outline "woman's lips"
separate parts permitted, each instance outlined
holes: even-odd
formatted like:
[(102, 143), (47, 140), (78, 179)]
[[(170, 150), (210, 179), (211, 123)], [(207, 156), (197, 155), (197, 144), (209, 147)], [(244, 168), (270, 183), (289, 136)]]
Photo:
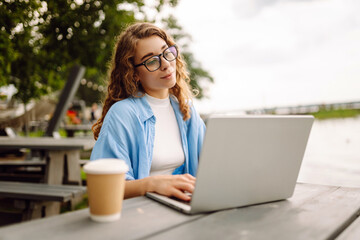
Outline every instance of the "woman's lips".
[(168, 79), (172, 77), (173, 73), (171, 73), (166, 75), (160, 78), (164, 79)]

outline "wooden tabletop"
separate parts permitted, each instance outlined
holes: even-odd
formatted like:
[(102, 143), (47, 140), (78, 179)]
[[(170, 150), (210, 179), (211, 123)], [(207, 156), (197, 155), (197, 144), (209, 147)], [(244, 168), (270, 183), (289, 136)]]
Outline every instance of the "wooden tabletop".
[(89, 130), (89, 132), (92, 128), (92, 124), (82, 124), (78, 125), (65, 125), (60, 128), (67, 130), (72, 130), (76, 131), (77, 130)]
[(40, 150), (61, 150), (82, 149), (87, 150), (92, 149), (95, 143), (95, 140), (88, 138), (62, 138), (58, 139), (50, 137), (18, 137), (14, 138), (4, 137), (0, 137), (0, 149), (13, 149), (26, 148)]
[(97, 223), (90, 220), (88, 209), (68, 213), (44, 219), (32, 221), (0, 228), (0, 238), (4, 240), (9, 239), (75, 239), (174, 239), (317, 239), (360, 239), (360, 222), (358, 217), (360, 208), (360, 189), (306, 184), (297, 184), (294, 196), (287, 200), (252, 206), (190, 216), (183, 214), (144, 197), (135, 198), (124, 201), (121, 220), (110, 223)]

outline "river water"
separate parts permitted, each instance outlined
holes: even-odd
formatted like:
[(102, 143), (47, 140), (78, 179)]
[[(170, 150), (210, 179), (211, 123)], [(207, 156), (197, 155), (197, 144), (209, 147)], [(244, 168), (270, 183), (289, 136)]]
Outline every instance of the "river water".
[(342, 186), (353, 187), (360, 187), (360, 117), (354, 118), (337, 119), (323, 120), (315, 120), (309, 139), (307, 148), (304, 157), (298, 180), (300, 182)]

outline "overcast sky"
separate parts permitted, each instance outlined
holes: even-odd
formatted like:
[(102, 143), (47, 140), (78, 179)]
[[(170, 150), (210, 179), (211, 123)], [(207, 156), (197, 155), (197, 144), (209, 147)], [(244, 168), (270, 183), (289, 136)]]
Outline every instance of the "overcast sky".
[(192, 35), (193, 41), (190, 48), (204, 68), (208, 70), (215, 79), (215, 84), (208, 86), (209, 99), (195, 103), (200, 112), (210, 112), (303, 104), (322, 103), (328, 103), (342, 101), (360, 101), (360, 0), (244, 0), (181, 0), (174, 13), (184, 30)]

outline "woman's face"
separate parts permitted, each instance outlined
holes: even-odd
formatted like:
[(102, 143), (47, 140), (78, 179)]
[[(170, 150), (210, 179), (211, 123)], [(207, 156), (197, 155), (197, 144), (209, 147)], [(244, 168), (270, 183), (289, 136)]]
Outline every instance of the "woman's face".
[[(140, 81), (143, 87), (147, 94), (154, 97), (159, 98), (164, 98), (168, 97), (169, 92), (169, 88), (172, 88), (176, 83), (176, 60), (170, 61), (166, 60), (162, 55), (161, 58), (161, 64), (160, 68), (152, 72), (151, 72), (143, 65), (136, 67), (136, 81)], [(169, 47), (163, 39), (157, 36), (151, 36), (151, 37), (139, 40), (136, 47), (135, 56), (134, 60), (136, 65), (141, 63), (154, 56), (156, 56), (162, 53)]]

